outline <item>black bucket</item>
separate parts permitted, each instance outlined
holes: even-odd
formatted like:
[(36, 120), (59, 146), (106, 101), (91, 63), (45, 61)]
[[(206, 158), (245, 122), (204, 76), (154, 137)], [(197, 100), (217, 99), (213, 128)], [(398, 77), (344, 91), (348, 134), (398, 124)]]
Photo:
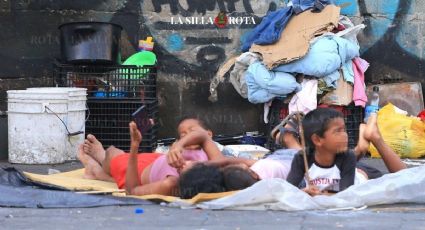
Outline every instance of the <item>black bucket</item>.
[(120, 53), (119, 46), (122, 27), (116, 24), (100, 22), (74, 22), (60, 25), (59, 27), (60, 31), (61, 50), (62, 62), (80, 64), (119, 64), (120, 58)]

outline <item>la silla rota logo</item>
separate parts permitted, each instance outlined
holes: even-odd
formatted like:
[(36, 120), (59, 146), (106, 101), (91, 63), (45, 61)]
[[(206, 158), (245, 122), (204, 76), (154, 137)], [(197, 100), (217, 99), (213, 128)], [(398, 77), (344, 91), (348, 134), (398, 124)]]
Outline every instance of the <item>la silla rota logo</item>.
[(221, 12), (217, 15), (219, 16), (216, 16), (214, 20), (214, 24), (219, 28), (225, 28), (228, 23), (228, 18), (225, 12)]

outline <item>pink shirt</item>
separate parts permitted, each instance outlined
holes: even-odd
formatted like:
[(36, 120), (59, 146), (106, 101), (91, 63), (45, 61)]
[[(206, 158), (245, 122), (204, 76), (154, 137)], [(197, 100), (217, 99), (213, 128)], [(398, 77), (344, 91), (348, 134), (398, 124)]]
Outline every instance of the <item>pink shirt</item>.
[[(166, 155), (164, 153), (164, 155), (157, 158), (152, 164), (150, 175), (149, 179), (151, 183), (163, 180), (164, 179), (169, 176), (174, 176), (179, 177), (179, 172), (178, 174), (177, 169), (171, 166), (167, 163)], [(208, 160), (208, 158), (205, 152), (201, 149), (197, 150), (184, 150), (182, 154), (183, 158), (186, 160), (203, 162)]]
[(269, 159), (265, 158), (267, 159), (261, 159), (254, 163), (250, 168), (252, 170), (262, 179), (279, 178), (287, 180), (285, 179), (287, 178), (291, 165), (291, 161), (286, 161)]

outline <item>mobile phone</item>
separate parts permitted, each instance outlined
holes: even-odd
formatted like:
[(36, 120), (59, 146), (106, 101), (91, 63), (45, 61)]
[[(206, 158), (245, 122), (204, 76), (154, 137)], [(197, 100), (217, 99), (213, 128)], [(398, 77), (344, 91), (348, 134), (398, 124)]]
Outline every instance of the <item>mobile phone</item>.
[(137, 109), (133, 114), (132, 112), (132, 117), (142, 135), (146, 134), (152, 127), (153, 124), (152, 124), (151, 120), (148, 115), (147, 109), (146, 109), (145, 105), (143, 105)]

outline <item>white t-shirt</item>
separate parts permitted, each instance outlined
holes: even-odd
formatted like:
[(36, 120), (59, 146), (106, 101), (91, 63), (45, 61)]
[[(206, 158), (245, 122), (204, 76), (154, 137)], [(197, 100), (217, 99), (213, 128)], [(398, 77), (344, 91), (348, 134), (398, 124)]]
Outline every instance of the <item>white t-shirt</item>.
[(336, 165), (332, 167), (328, 168), (324, 168), (317, 166), (314, 162), (311, 167), (310, 167), (308, 171), (311, 183), (315, 186), (321, 191), (325, 190), (332, 191), (339, 191), (339, 183), (341, 178), (340, 173), (340, 171)]
[(291, 161), (284, 160), (266, 159), (261, 159), (254, 163), (250, 168), (252, 170), (258, 175), (260, 179), (279, 178), (286, 179), (290, 170), (291, 165)]

